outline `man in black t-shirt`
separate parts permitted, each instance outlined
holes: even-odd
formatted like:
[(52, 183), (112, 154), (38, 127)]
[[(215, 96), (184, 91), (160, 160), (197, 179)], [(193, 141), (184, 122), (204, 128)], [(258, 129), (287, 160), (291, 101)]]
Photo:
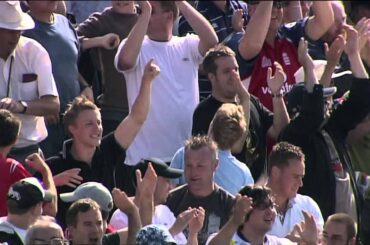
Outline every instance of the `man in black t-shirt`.
[[(180, 186), (172, 191), (168, 197), (166, 204), (176, 216), (190, 207), (195, 208), (203, 207), (205, 211), (205, 217), (203, 227), (198, 234), (198, 243), (204, 245), (209, 235), (218, 231), (227, 221), (231, 213), (234, 201), (234, 197), (214, 183), (213, 178), (216, 169), (218, 165), (217, 148), (216, 144), (207, 136), (194, 136), (185, 144), (185, 176), (187, 184)], [(186, 228), (184, 231), (185, 235), (189, 234)]]
[[(289, 123), (289, 119), (280, 90), (284, 82), (284, 77), (280, 72), (269, 78), (268, 83), (273, 94), (273, 103), (275, 115), (262, 105), (260, 101), (254, 96), (250, 96), (250, 114), (249, 133), (243, 146), (241, 152), (232, 149), (233, 154), (242, 162), (246, 163), (250, 169), (254, 179), (258, 180), (264, 169), (266, 164), (266, 136), (276, 139), (282, 129)], [(212, 84), (212, 94), (200, 103), (199, 103), (194, 112), (193, 117), (192, 135), (203, 134), (207, 134), (210, 123), (219, 107), (225, 103), (239, 103), (236, 101), (241, 100), (241, 96), (244, 86), (236, 86), (240, 82), (239, 69), (234, 52), (229, 48), (221, 44), (207, 53), (203, 62), (203, 68), (208, 75), (208, 77)]]

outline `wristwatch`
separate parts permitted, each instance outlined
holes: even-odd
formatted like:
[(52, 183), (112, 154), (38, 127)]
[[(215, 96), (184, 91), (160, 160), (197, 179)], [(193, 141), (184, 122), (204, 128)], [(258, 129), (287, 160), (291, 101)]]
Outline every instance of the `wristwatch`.
[(19, 101), (19, 103), (23, 106), (23, 110), (19, 113), (23, 114), (26, 113), (27, 109), (28, 109), (28, 105), (27, 102), (23, 101)]

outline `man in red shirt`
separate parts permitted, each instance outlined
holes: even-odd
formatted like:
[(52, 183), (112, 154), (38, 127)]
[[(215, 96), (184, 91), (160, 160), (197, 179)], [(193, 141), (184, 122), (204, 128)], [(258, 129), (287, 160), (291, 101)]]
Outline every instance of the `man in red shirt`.
[(19, 180), (31, 176), (31, 174), (24, 168), (22, 164), (13, 159), (6, 157), (11, 149), (15, 143), (18, 137), (21, 124), (19, 120), (9, 111), (4, 109), (0, 109), (0, 171), (1, 175), (0, 196), (0, 216), (7, 216), (6, 200), (7, 194), (10, 186)]

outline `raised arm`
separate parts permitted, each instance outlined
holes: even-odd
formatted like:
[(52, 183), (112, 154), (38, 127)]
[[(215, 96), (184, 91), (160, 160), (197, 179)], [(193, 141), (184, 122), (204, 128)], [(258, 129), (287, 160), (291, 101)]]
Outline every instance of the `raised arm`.
[(330, 27), (334, 22), (334, 17), (332, 8), (331, 3), (331, 1), (313, 1), (312, 8), (314, 15), (307, 20), (307, 24), (305, 28), (305, 33), (310, 39), (314, 40), (318, 40)]
[(239, 52), (243, 59), (248, 60), (253, 58), (258, 55), (262, 48), (265, 41), (268, 30), (270, 23), (272, 8), (272, 1), (261, 1), (256, 8), (247, 26), (246, 27), (245, 32), (238, 46)]
[(49, 191), (52, 195), (52, 199), (51, 203), (47, 203), (44, 207), (43, 210), (43, 214), (49, 215), (55, 217), (57, 213), (57, 193), (52, 174), (49, 167), (41, 157), (39, 154), (35, 153), (30, 155), (25, 160), (27, 165), (38, 172), (42, 174), (42, 180), (45, 190)]
[(239, 194), (237, 194), (236, 199), (236, 201), (233, 213), (231, 217), (227, 223), (223, 226), (217, 235), (212, 238), (208, 244), (211, 245), (227, 244), (231, 244), (231, 240), (235, 232), (237, 231), (238, 227), (244, 223), (246, 214), (250, 212), (252, 209), (252, 199), (246, 196), (242, 196)]
[(160, 70), (158, 66), (154, 64), (153, 59), (152, 59), (145, 65), (144, 73), (139, 93), (134, 103), (128, 116), (121, 122), (117, 128), (114, 133), (117, 141), (124, 149), (127, 149), (130, 145), (139, 131), (145, 120), (147, 116), (149, 110), (150, 104), (151, 84), (155, 77), (159, 74)]
[(152, 9), (151, 4), (147, 1), (138, 1), (140, 9), (141, 9), (141, 13), (136, 23), (131, 31), (128, 36), (127, 39), (122, 48), (119, 48), (117, 56), (118, 56), (118, 60), (117, 67), (120, 70), (128, 70), (135, 66), (136, 61), (141, 48), (144, 37), (146, 35), (151, 15)]
[(200, 40), (199, 45), (199, 52), (203, 57), (209, 49), (214, 46), (218, 43), (218, 38), (213, 28), (207, 19), (195, 9), (191, 5), (185, 1), (175, 1), (175, 2), (179, 9), (182, 14), (188, 22), (194, 31), (199, 37)]
[(268, 129), (267, 134), (274, 139), (278, 139), (277, 138), (281, 131), (290, 121), (283, 97), (281, 93), (281, 89), (286, 79), (286, 75), (283, 70), (282, 66), (277, 62), (274, 63), (275, 69), (276, 67), (274, 76), (272, 76), (272, 69), (268, 67), (267, 82), (269, 87), (271, 91), (273, 106), (273, 111), (274, 113), (272, 126)]

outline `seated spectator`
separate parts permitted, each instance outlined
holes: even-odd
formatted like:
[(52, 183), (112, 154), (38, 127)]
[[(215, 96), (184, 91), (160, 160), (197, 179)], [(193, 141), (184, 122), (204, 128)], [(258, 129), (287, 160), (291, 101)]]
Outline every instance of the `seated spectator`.
[(140, 245), (146, 245), (149, 241), (154, 244), (161, 244), (176, 245), (177, 243), (172, 236), (168, 230), (167, 227), (160, 225), (156, 224), (153, 224), (145, 226), (141, 229), (140, 229), (137, 235), (135, 244)]
[[(227, 221), (231, 212), (234, 200), (233, 196), (214, 183), (214, 175), (217, 168), (217, 147), (213, 140), (206, 136), (195, 136), (186, 142), (185, 147), (185, 167), (184, 171), (187, 184), (178, 187), (170, 192), (166, 204), (176, 216), (190, 207), (202, 207), (206, 212), (204, 224), (198, 235), (199, 244), (205, 244), (209, 235), (219, 230)], [(189, 230), (185, 229), (184, 233), (189, 237)]]
[(7, 215), (6, 200), (7, 193), (10, 187), (16, 182), (22, 179), (27, 177), (31, 177), (31, 174), (24, 168), (22, 164), (11, 158), (8, 158), (7, 156), (10, 150), (14, 145), (19, 135), (21, 124), (20, 120), (16, 117), (9, 111), (4, 109), (0, 109), (0, 173), (2, 173), (2, 183), (0, 186), (0, 217)]
[(38, 220), (38, 221), (31, 226), (27, 231), (25, 242), (25, 245), (36, 245), (55, 244), (66, 245), (68, 241), (64, 238), (64, 236), (62, 228), (57, 224), (53, 222), (49, 221)]
[[(58, 95), (52, 72), (50, 59), (46, 50), (37, 42), (31, 39), (21, 36), (22, 31), (34, 28), (35, 24), (31, 17), (27, 14), (23, 13), (20, 7), (19, 1), (0, 1), (0, 44), (0, 69), (5, 75), (0, 77), (0, 109), (8, 109), (18, 117), (22, 123), (18, 140), (8, 155), (24, 165), (26, 157), (33, 153), (41, 153), (39, 143), (47, 137), (47, 132), (43, 116), (54, 115), (59, 113), (59, 102)], [(34, 170), (28, 169), (32, 174)]]
[[(114, 64), (114, 57), (117, 51), (117, 46), (109, 47), (101, 47), (91, 50), (90, 54), (95, 67), (101, 74), (101, 81), (103, 93), (98, 98), (98, 102), (101, 108), (102, 122), (104, 130), (103, 134), (105, 135), (115, 130), (118, 125), (128, 114), (129, 110), (127, 98), (126, 83), (124, 76), (115, 69)], [(77, 34), (86, 38), (102, 37), (108, 35), (114, 35), (119, 41), (125, 39), (138, 19), (138, 9), (135, 5), (135, 1), (111, 1), (111, 7), (107, 7), (101, 12), (96, 12), (77, 26)]]
[[(48, 159), (48, 163), (54, 176), (59, 193), (71, 192), (82, 182), (96, 181), (101, 183), (110, 191), (116, 186), (131, 195), (135, 194), (135, 189), (132, 177), (133, 173), (133, 169), (123, 163), (126, 155), (126, 151), (134, 139), (144, 122), (148, 113), (150, 101), (151, 88), (152, 80), (159, 74), (159, 68), (151, 60), (146, 66), (144, 75), (142, 79), (140, 93), (136, 99), (129, 116), (124, 119), (119, 125), (115, 131), (102, 138), (102, 134), (101, 115), (96, 105), (90, 101), (83, 97), (77, 97), (72, 104), (67, 110), (63, 118), (65, 127), (72, 136), (72, 140), (66, 141), (64, 144), (62, 153), (55, 157)], [(63, 228), (65, 213), (69, 205), (60, 201), (58, 203), (59, 208), (57, 218)]]
[[(171, 179), (176, 179), (183, 175), (183, 171), (181, 170), (171, 168), (165, 163), (159, 159), (152, 158), (143, 160), (134, 167), (139, 170), (142, 177), (149, 169), (149, 163), (151, 163), (157, 176), (157, 183), (151, 183), (156, 186), (153, 195), (154, 207), (154, 211), (152, 219), (152, 223), (158, 225), (165, 225), (178, 244), (186, 244), (187, 241), (182, 231), (186, 227), (196, 211), (196, 208), (184, 211), (176, 218), (170, 209), (165, 205), (162, 204), (166, 202), (169, 193), (172, 188)], [(117, 209), (113, 214), (110, 220), (110, 224), (115, 228), (120, 229), (128, 227), (128, 220), (127, 215), (120, 210)], [(134, 202), (138, 202), (137, 197)]]
[(43, 202), (51, 202), (56, 198), (52, 196), (55, 194), (43, 188), (36, 178), (30, 177), (21, 180), (12, 185), (9, 190), (7, 196), (7, 201), (6, 201), (8, 212), (8, 216), (0, 224), (0, 226), (7, 225), (11, 227), (16, 233), (23, 243), (25, 242), (26, 233), (28, 228), (32, 226), (41, 216), (43, 212)]
[(303, 184), (303, 180), (305, 173), (305, 157), (300, 148), (285, 142), (278, 142), (273, 148), (269, 157), (268, 174), (268, 181), (267, 185), (271, 190), (276, 206), (277, 216), (268, 234), (280, 237), (286, 237), (295, 242), (301, 243), (306, 241), (294, 240), (294, 237), (288, 236), (293, 230), (296, 225), (304, 221), (305, 217), (303, 211), (313, 216), (319, 232), (322, 231), (324, 222), (319, 208), (315, 201), (308, 196), (297, 194), (298, 190)]
[[(247, 133), (247, 126), (249, 106), (249, 96), (246, 96), (246, 100), (242, 102), (244, 106), (239, 106), (230, 103), (226, 103), (221, 106), (216, 113), (210, 127), (209, 136), (214, 140), (218, 147), (218, 166), (215, 173), (214, 179), (215, 183), (233, 195), (237, 194), (238, 190), (243, 186), (255, 183), (249, 169), (246, 165), (235, 158), (231, 153), (231, 149), (237, 144), (242, 145), (245, 141), (245, 136)], [(171, 162), (171, 167), (182, 169), (185, 169), (184, 156), (184, 148), (182, 147), (174, 156)], [(185, 179), (183, 176), (177, 184), (185, 184)]]
[(115, 230), (108, 226), (108, 219), (111, 212), (113, 208), (113, 199), (111, 194), (109, 190), (104, 186), (100, 183), (96, 182), (85, 182), (77, 187), (73, 192), (60, 194), (60, 199), (64, 202), (71, 203), (84, 198), (89, 198), (95, 201), (100, 205), (101, 209), (102, 216), (104, 224), (103, 225), (103, 229), (106, 233), (110, 233)]
[(322, 245), (338, 244), (339, 245), (343, 244), (344, 245), (353, 245), (357, 244), (356, 241), (356, 235), (357, 233), (355, 221), (348, 214), (340, 213), (336, 213), (328, 217), (328, 218), (324, 226), (322, 237)]
[(100, 207), (98, 203), (88, 198), (78, 200), (71, 205), (66, 214), (66, 223), (70, 241), (74, 244), (87, 244), (108, 245), (129, 244), (133, 244), (135, 240), (134, 239), (137, 232), (141, 228), (138, 210), (132, 202), (128, 198), (125, 193), (115, 188), (112, 193), (116, 205), (130, 215), (130, 224), (128, 234), (126, 232), (122, 231), (110, 234), (104, 234), (104, 226)]
[(368, 113), (370, 109), (370, 81), (360, 58), (358, 46), (358, 36), (356, 30), (350, 27), (344, 27), (346, 31), (346, 43), (344, 49), (350, 59), (352, 71), (354, 77), (349, 98), (340, 106), (334, 110), (327, 98), (327, 91), (318, 82), (313, 69), (313, 62), (307, 51), (307, 43), (301, 40), (299, 51), (300, 61), (305, 71), (306, 82), (305, 87), (297, 86), (288, 96), (288, 106), (293, 118), (289, 125), (281, 132), (280, 139), (301, 147), (306, 157), (306, 173), (300, 193), (310, 196), (317, 202), (323, 215), (324, 219), (335, 212), (344, 212), (350, 214), (355, 220), (362, 221), (358, 217), (359, 202), (355, 182), (355, 178), (350, 160), (347, 154), (346, 137), (350, 129), (357, 125)]
[[(286, 239), (266, 234), (271, 228), (276, 217), (276, 213), (272, 195), (269, 189), (267, 188), (256, 186), (253, 187), (247, 186), (241, 189), (237, 197), (233, 214), (224, 227), (217, 233), (209, 237), (207, 244), (211, 245), (228, 244), (269, 244), (284, 245), (295, 244)], [(313, 245), (317, 243), (305, 243)]]
[[(247, 1), (250, 19), (245, 31), (239, 38), (237, 36), (228, 43), (237, 54), (238, 62), (240, 69), (240, 75), (243, 80), (248, 78), (248, 88), (249, 92), (259, 98), (264, 106), (271, 110), (273, 109), (273, 100), (271, 96), (282, 95), (290, 91), (292, 85), (296, 83), (294, 77), (294, 73), (300, 66), (297, 54), (297, 49), (300, 38), (306, 36), (313, 40), (319, 39), (327, 30), (333, 22), (333, 13), (329, 2), (321, 1), (313, 1), (312, 7), (313, 11), (313, 16), (298, 21), (293, 24), (282, 25), (283, 13), (286, 6), (287, 2), (283, 1)], [(287, 76), (281, 90), (274, 94), (270, 91), (267, 82), (267, 71), (269, 67), (274, 70), (273, 63), (278, 62), (282, 67)]]
[(62, 114), (66, 109), (68, 104), (72, 102), (75, 97), (81, 94), (92, 100), (93, 100), (92, 90), (80, 75), (77, 65), (79, 55), (80, 47), (78, 38), (74, 29), (66, 17), (55, 13), (58, 5), (58, 1), (42, 1), (28, 0), (29, 10), (29, 14), (35, 23), (35, 28), (23, 32), (22, 35), (35, 40), (41, 44), (45, 48), (49, 55), (52, 66), (52, 70), (60, 100), (60, 108), (59, 113), (46, 116), (45, 120), (48, 132), (48, 136), (40, 145), (45, 157), (48, 158), (59, 153), (62, 148), (63, 143), (67, 138), (67, 133), (64, 129), (62, 119)]
[[(249, 96), (241, 82), (238, 72), (239, 67), (236, 60), (234, 52), (229, 48), (223, 45), (219, 45), (207, 52), (203, 64), (203, 68), (207, 74), (212, 84), (212, 94), (198, 105), (193, 114), (192, 135), (208, 134), (210, 124), (217, 110), (225, 103), (230, 103), (239, 104), (248, 102), (246, 97), (249, 97), (249, 103), (250, 109), (243, 112), (250, 115), (249, 123), (248, 136), (241, 146), (231, 150), (234, 156), (244, 163), (250, 168), (253, 178), (257, 181), (267, 166), (266, 155), (266, 135), (276, 139), (282, 128), (288, 124), (289, 119), (282, 97), (274, 97), (273, 103), (275, 114), (273, 114), (263, 106), (257, 98), (253, 96)], [(278, 93), (284, 81), (284, 77), (282, 67), (277, 65), (277, 71), (273, 76), (269, 77), (268, 83), (274, 93)], [(223, 71), (227, 71), (226, 75)]]

